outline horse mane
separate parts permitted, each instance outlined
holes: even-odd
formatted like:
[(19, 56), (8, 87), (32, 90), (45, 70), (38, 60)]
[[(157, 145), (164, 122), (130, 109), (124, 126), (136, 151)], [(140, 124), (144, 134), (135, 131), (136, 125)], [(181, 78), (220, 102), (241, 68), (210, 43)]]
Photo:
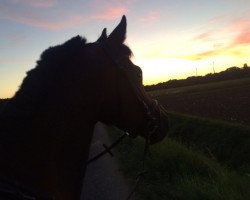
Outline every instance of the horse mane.
[(62, 44), (52, 47), (50, 47), (41, 54), (41, 57), (39, 61), (37, 61), (37, 67), (40, 67), (41, 65), (45, 65), (49, 62), (56, 62), (64, 60), (69, 58), (70, 57), (71, 57), (83, 47), (86, 43), (86, 39), (78, 35), (65, 42)]
[(117, 48), (119, 48), (117, 52), (113, 52), (113, 53), (118, 55), (113, 55), (118, 57), (122, 56), (125, 56), (131, 58), (133, 56), (133, 52), (132, 51), (127, 45), (123, 44), (122, 44)]
[[(32, 88), (37, 89), (39, 88), (34, 87), (39, 85), (41, 88), (43, 83), (45, 87), (47, 85), (49, 81), (54, 81), (50, 79), (52, 79), (56, 80), (56, 76), (61, 73), (67, 68), (71, 61), (74, 56), (84, 47), (86, 43), (86, 39), (81, 37), (82, 36), (77, 36), (72, 38), (64, 43), (53, 47), (50, 47), (41, 54), (40, 58), (37, 62), (37, 64), (34, 68), (27, 72), (27, 76), (24, 79), (20, 88), (18, 92), (26, 92), (26, 88)], [(43, 81), (41, 82), (39, 84), (39, 81)]]
[[(72, 79), (67, 71), (76, 69), (70, 66), (73, 58), (80, 53), (85, 46), (86, 44), (86, 39), (80, 36), (76, 36), (62, 44), (52, 47), (50, 47), (42, 53), (35, 67), (26, 73), (27, 74), (22, 83), (19, 89), (16, 93), (13, 98), (11, 98), (7, 105), (8, 111), (16, 115), (18, 110), (29, 110), (29, 113), (34, 113), (35, 110), (44, 103), (43, 101), (51, 94), (53, 93), (53, 89), (51, 86), (59, 88), (63, 80), (61, 74), (67, 74), (63, 77), (66, 79)], [(24, 113), (19, 113), (22, 115)]]
[[(73, 73), (69, 73), (70, 71), (75, 70), (89, 70), (84, 68), (84, 54), (85, 50), (83, 50), (87, 43), (86, 39), (78, 35), (65, 42), (62, 44), (52, 47), (50, 47), (42, 53), (39, 60), (34, 68), (27, 72), (27, 75), (24, 79), (19, 89), (14, 96), (10, 101), (11, 105), (7, 107), (11, 110), (17, 108), (23, 110), (29, 110), (29, 113), (34, 113), (38, 107), (40, 107), (46, 102), (44, 102), (47, 98), (51, 99), (53, 94), (57, 90), (62, 90), (62, 87), (65, 91), (70, 84), (70, 82), (77, 81), (75, 77), (77, 73), (77, 71)], [(133, 54), (129, 47), (124, 44), (117, 45), (116, 51), (112, 52), (114, 58), (118, 58), (122, 56), (132, 57)], [(82, 67), (76, 67), (77, 64), (78, 66), (81, 58)], [(77, 59), (79, 61), (73, 61)], [(17, 113), (14, 110), (13, 113)]]

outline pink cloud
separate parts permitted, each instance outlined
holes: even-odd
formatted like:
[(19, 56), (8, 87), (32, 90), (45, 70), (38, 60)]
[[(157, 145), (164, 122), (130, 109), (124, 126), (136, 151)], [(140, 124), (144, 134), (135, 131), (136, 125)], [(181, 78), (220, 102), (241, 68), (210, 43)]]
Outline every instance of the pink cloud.
[(245, 30), (242, 30), (240, 33), (235, 39), (234, 43), (237, 44), (250, 44), (250, 26), (249, 29)]
[(81, 15), (66, 15), (62, 18), (56, 17), (58, 18), (50, 18), (47, 16), (42, 16), (42, 15), (31, 10), (30, 12), (19, 11), (13, 12), (11, 10), (5, 9), (0, 8), (1, 13), (0, 15), (0, 19), (4, 19), (13, 21), (19, 23), (41, 28), (49, 30), (59, 30), (67, 28), (75, 27), (83, 23), (87, 20), (89, 20), (87, 18)]
[(93, 9), (97, 9), (101, 7), (103, 8), (123, 6), (128, 7), (132, 6), (137, 0), (110, 0), (106, 1), (108, 0), (91, 0), (89, 3), (89, 4)]
[(97, 19), (98, 20), (111, 20), (119, 18), (124, 14), (126, 13), (126, 8), (120, 7), (113, 7), (115, 8), (110, 8), (97, 15), (91, 15), (87, 16), (79, 15), (72, 15), (59, 20), (53, 19), (44, 19), (34, 15), (35, 16), (28, 16), (16, 14), (12, 14), (12, 15), (5, 18), (21, 23), (33, 26), (50, 30), (61, 30), (63, 29), (75, 27), (80, 25), (88, 21)]
[(210, 39), (211, 34), (207, 32), (203, 32), (205, 33), (202, 33), (198, 35), (193, 39), (197, 40), (206, 40)]
[(78, 15), (72, 16), (71, 16), (66, 19), (62, 20), (57, 20), (59, 21), (53, 20), (55, 21), (42, 19), (36, 18), (32, 18), (19, 16), (18, 18), (14, 17), (13, 20), (18, 22), (36, 27), (42, 28), (50, 30), (59, 30), (67, 28), (69, 28), (77, 26), (86, 21), (86, 20), (83, 16)]
[(140, 23), (147, 24), (145, 25), (150, 25), (157, 21), (158, 20), (160, 16), (159, 12), (155, 11), (151, 11), (144, 16), (139, 19)]
[(204, 28), (209, 25), (213, 23), (214, 27), (213, 31), (210, 30), (204, 31), (194, 37), (193, 40), (199, 42), (203, 42), (200, 44), (210, 44), (210, 48), (203, 52), (195, 52), (191, 55), (182, 55), (181, 57), (193, 60), (200, 60), (222, 55), (242, 56), (245, 55), (244, 50), (242, 46), (250, 44), (250, 16), (248, 13), (248, 16), (244, 15), (237, 19), (224, 16), (219, 16), (215, 17), (208, 21), (208, 24)]
[(231, 28), (233, 32), (234, 31), (238, 33), (237, 34), (234, 39), (233, 44), (235, 45), (239, 45), (250, 44), (250, 22), (249, 18), (250, 16), (246, 17), (248, 18), (242, 18), (234, 22)]
[(100, 13), (101, 14), (94, 15), (89, 17), (95, 19), (107, 20), (111, 20), (119, 18), (123, 15), (128, 11), (126, 7), (120, 6), (116, 6), (118, 7), (114, 7), (108, 8)]
[(57, 0), (9, 0), (9, 2), (13, 4), (17, 4), (21, 5), (34, 7), (45, 8), (53, 7), (57, 2)]
[[(81, 14), (73, 14), (66, 11), (60, 12), (60, 15), (56, 15), (56, 17), (50, 18), (42, 12), (36, 12), (36, 10), (29, 10), (29, 12), (26, 12), (27, 9), (16, 9), (16, 7), (11, 6), (13, 7), (7, 6), (0, 7), (0, 18), (9, 20), (24, 24), (49, 30), (60, 30), (68, 28), (76, 27), (85, 23), (92, 20), (111, 20), (119, 18), (124, 14), (126, 14), (128, 11), (127, 7), (123, 6), (118, 6), (108, 7), (99, 12), (96, 11), (87, 15)], [(35, 0), (23, 0), (28, 4), (34, 6), (52, 6), (57, 1), (53, 0), (48, 0), (44, 1), (44, 5), (40, 0), (36, 2)]]

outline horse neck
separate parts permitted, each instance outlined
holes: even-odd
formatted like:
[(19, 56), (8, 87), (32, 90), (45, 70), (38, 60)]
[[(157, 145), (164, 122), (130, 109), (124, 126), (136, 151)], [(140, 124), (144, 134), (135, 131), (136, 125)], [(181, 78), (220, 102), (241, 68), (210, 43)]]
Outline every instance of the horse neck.
[[(54, 194), (64, 190), (64, 194), (59, 193), (60, 199), (68, 199), (61, 196), (69, 196), (73, 193), (79, 195), (81, 188), (81, 182), (83, 178), (89, 151), (89, 148), (98, 111), (98, 107), (95, 99), (98, 92), (97, 88), (87, 89), (82, 91), (87, 94), (85, 98), (77, 99), (77, 96), (73, 97), (74, 101), (70, 95), (66, 96), (61, 96), (59, 91), (56, 95), (44, 100), (43, 104), (39, 107), (36, 102), (32, 102), (32, 96), (25, 97), (18, 93), (9, 103), (6, 107), (4, 113), (7, 119), (8, 124), (4, 131), (10, 131), (12, 135), (17, 136), (22, 142), (11, 146), (11, 154), (9, 148), (5, 146), (5, 153), (12, 156), (8, 157), (9, 161), (1, 160), (6, 163), (6, 167), (3, 173), (11, 178), (16, 179), (29, 187), (45, 191), (50, 191)], [(14, 122), (15, 126), (11, 126)]]
[[(87, 84), (84, 89), (84, 86), (81, 93), (86, 94), (85, 96), (81, 95), (75, 95), (74, 91), (65, 95), (65, 91), (63, 89), (55, 91), (55, 95), (47, 95), (47, 97), (39, 96), (42, 100), (42, 101), (37, 100), (37, 96), (33, 97), (32, 93), (26, 90), (25, 96), (23, 91), (18, 91), (14, 97), (8, 102), (0, 117), (0, 124), (5, 128), (0, 127), (4, 131), (8, 132), (14, 136), (18, 135), (22, 137), (30, 137), (31, 142), (37, 138), (41, 140), (44, 138), (45, 141), (52, 138), (60, 140), (72, 137), (81, 131), (82, 134), (78, 134), (80, 138), (83, 134), (86, 137), (91, 134), (87, 133), (89, 129), (91, 132), (97, 120), (99, 109), (98, 96), (95, 94), (99, 94), (98, 87), (94, 88), (89, 88)], [(40, 143), (43, 141), (37, 141)]]
[[(68, 89), (68, 91), (63, 88), (54, 88), (54, 91), (50, 91), (44, 94), (40, 88), (21, 88), (15, 95), (12, 99), (10, 99), (1, 115), (6, 119), (6, 118), (13, 123), (15, 121), (22, 119), (27, 119), (26, 121), (30, 126), (30, 120), (37, 118), (47, 121), (58, 121), (59, 119), (63, 122), (65, 120), (70, 120), (74, 117), (78, 116), (88, 122), (97, 120), (98, 107), (99, 103), (97, 102), (99, 98), (97, 94), (99, 93), (97, 84), (90, 84), (96, 86), (89, 89), (88, 85), (81, 88), (81, 94), (76, 93), (76, 95), (73, 88), (72, 90)], [(23, 125), (26, 125), (25, 120), (22, 120)], [(69, 123), (64, 125), (71, 125)], [(48, 88), (44, 90), (50, 90)], [(85, 96), (81, 95), (86, 94)]]

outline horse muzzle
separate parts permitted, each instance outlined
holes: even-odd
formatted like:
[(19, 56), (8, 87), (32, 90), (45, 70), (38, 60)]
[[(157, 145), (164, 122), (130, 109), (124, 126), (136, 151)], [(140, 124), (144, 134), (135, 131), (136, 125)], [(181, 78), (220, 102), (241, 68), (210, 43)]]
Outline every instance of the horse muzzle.
[(149, 124), (147, 134), (148, 134), (147, 137), (149, 141), (149, 144), (152, 144), (157, 143), (161, 141), (166, 137), (169, 130), (169, 122), (165, 108), (161, 105), (155, 100), (152, 102), (154, 102), (151, 106), (150, 110), (151, 110), (149, 121)]

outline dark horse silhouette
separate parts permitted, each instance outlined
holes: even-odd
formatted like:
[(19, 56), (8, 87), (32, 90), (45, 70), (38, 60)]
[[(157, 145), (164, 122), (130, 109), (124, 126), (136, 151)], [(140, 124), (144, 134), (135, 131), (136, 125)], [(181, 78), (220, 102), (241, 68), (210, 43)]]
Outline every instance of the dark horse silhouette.
[(93, 43), (87, 43), (84, 38), (77, 36), (62, 44), (48, 49), (42, 53), (36, 67), (28, 72), (19, 90), (15, 95), (5, 106), (0, 116), (0, 199), (37, 199), (71, 200), (80, 199), (80, 195), (94, 126), (97, 121), (114, 125), (134, 136), (139, 135), (149, 139), (149, 143), (156, 143), (164, 138), (168, 129), (167, 118), (163, 113), (159, 105), (145, 93), (142, 83), (142, 70), (130, 61), (131, 51), (124, 43), (126, 32), (126, 19), (124, 15), (119, 24), (107, 38), (106, 29), (104, 29), (99, 39)]

